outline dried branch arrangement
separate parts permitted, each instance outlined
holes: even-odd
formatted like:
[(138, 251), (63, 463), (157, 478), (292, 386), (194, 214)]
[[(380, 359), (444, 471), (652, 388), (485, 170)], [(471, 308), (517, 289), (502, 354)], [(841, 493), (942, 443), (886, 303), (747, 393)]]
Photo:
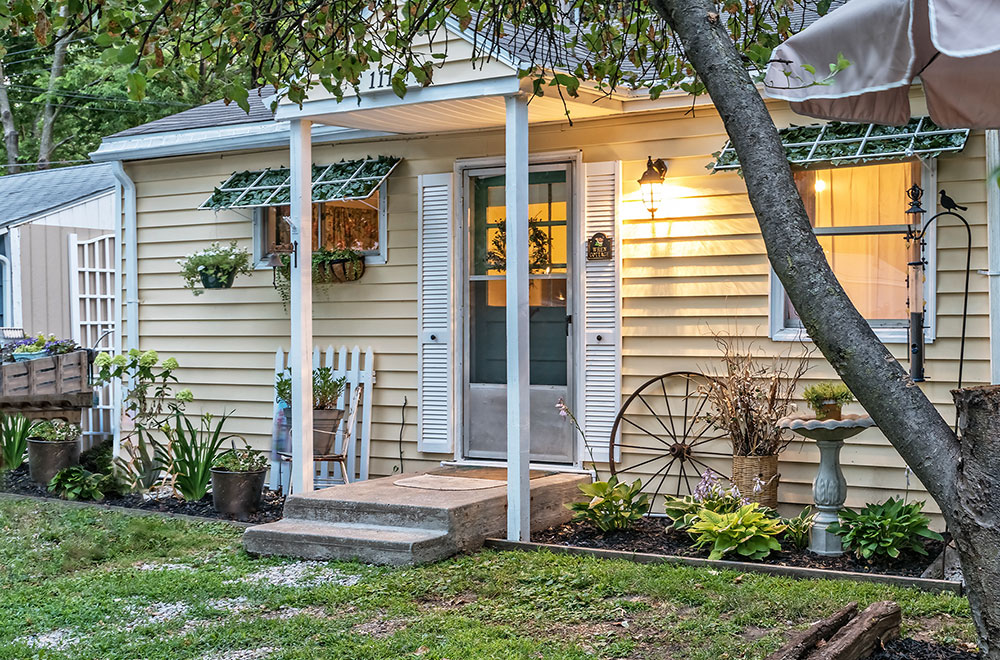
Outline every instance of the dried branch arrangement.
[(709, 373), (711, 380), (705, 387), (712, 410), (706, 416), (708, 423), (727, 434), (731, 440), (734, 456), (766, 456), (779, 454), (790, 441), (784, 432), (776, 426), (778, 420), (795, 410), (795, 393), (798, 381), (809, 368), (808, 359), (812, 351), (807, 351), (795, 359), (790, 353), (771, 358), (762, 355), (762, 351), (752, 343), (745, 344), (739, 339), (725, 338), (717, 335), (716, 340), (722, 354), (723, 373)]

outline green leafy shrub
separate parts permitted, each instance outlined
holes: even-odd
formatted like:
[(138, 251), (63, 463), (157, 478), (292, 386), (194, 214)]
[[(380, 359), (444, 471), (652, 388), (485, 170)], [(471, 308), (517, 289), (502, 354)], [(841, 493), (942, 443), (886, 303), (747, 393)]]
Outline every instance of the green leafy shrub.
[(28, 432), (28, 437), (32, 439), (54, 442), (61, 442), (77, 440), (82, 432), (78, 426), (58, 420), (44, 420), (31, 426)]
[(743, 505), (738, 511), (731, 513), (716, 513), (705, 509), (699, 512), (697, 521), (692, 524), (690, 531), (696, 538), (695, 547), (711, 546), (710, 559), (720, 559), (733, 552), (743, 557), (754, 559), (762, 559), (769, 555), (771, 551), (782, 549), (777, 538), (785, 529), (784, 525), (761, 510), (757, 503)]
[(780, 521), (785, 525), (785, 530), (781, 540), (786, 541), (794, 547), (800, 550), (804, 549), (809, 546), (810, 537), (810, 533), (814, 523), (815, 514), (807, 505), (797, 516), (790, 518), (784, 518)]
[(631, 484), (619, 483), (615, 476), (611, 476), (608, 481), (580, 485), (579, 490), (592, 499), (586, 501), (567, 504), (567, 508), (575, 512), (573, 520), (586, 520), (605, 533), (627, 529), (648, 512), (650, 507), (648, 495), (641, 493), (642, 485), (638, 479)]
[[(336, 378), (333, 370), (329, 367), (319, 367), (313, 370), (313, 396), (314, 402), (313, 409), (318, 410), (332, 410), (337, 408), (337, 401), (346, 385), (346, 377)], [(282, 402), (291, 407), (292, 390), (291, 375), (291, 368), (286, 368), (284, 372), (278, 374), (275, 385), (277, 401)]]
[(108, 477), (98, 473), (94, 473), (79, 466), (73, 466), (62, 469), (53, 477), (48, 486), (48, 490), (68, 500), (101, 500), (104, 496), (104, 488)]
[(822, 413), (822, 408), (825, 404), (830, 403), (840, 406), (845, 405), (854, 401), (854, 396), (844, 383), (821, 382), (810, 386), (805, 389), (803, 393), (803, 398), (809, 406), (817, 413)]
[(267, 468), (269, 462), (267, 457), (261, 452), (254, 450), (247, 444), (244, 449), (231, 449), (216, 457), (213, 466), (214, 469), (235, 472), (256, 472)]
[(211, 468), (223, 443), (234, 436), (226, 436), (222, 434), (224, 424), (228, 419), (228, 414), (223, 414), (216, 424), (212, 426), (213, 415), (207, 414), (202, 416), (198, 427), (178, 411), (172, 425), (165, 425), (163, 430), (167, 438), (166, 444), (160, 446), (161, 460), (167, 467), (174, 488), (186, 501), (196, 501), (201, 499), (207, 494), (211, 478)]
[(31, 421), (21, 414), (11, 415), (0, 414), (0, 456), (4, 469), (14, 470), (24, 462), (27, 449), (27, 440), (31, 426)]
[(889, 498), (885, 503), (868, 505), (858, 513), (846, 508), (839, 513), (839, 522), (827, 527), (830, 532), (842, 537), (847, 548), (861, 558), (897, 558), (905, 552), (910, 551), (926, 555), (921, 539), (943, 540), (941, 535), (929, 529), (930, 519), (922, 513), (924, 501), (906, 503), (900, 498)]
[(239, 247), (237, 241), (233, 240), (228, 246), (223, 246), (218, 243), (212, 243), (208, 248), (177, 261), (181, 268), (181, 274), (185, 282), (185, 288), (191, 289), (195, 296), (204, 292), (197, 288), (201, 283), (202, 275), (225, 281), (233, 274), (252, 275), (253, 269), (252, 257), (249, 251)]
[(692, 495), (678, 497), (668, 496), (665, 500), (665, 514), (672, 522), (672, 527), (679, 531), (688, 530), (698, 518), (700, 511), (706, 510), (718, 513), (732, 513), (737, 511), (747, 502), (735, 487), (728, 489), (724, 488), (718, 475), (710, 470), (706, 470)]

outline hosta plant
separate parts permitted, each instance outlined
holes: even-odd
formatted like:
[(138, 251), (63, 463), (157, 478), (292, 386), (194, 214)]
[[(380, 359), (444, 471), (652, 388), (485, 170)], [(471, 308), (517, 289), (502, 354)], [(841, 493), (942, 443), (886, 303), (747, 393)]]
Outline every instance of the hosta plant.
[(699, 511), (706, 510), (718, 513), (731, 513), (739, 510), (747, 501), (741, 495), (736, 487), (725, 488), (720, 477), (711, 470), (706, 470), (692, 495), (678, 497), (668, 496), (665, 500), (664, 507), (666, 516), (672, 521), (672, 528), (681, 531), (688, 530), (699, 518)]
[(53, 477), (48, 486), (48, 490), (68, 500), (99, 500), (104, 498), (104, 487), (109, 478), (105, 475), (91, 472), (79, 466), (72, 466), (61, 470)]
[(806, 506), (796, 517), (787, 518), (783, 518), (782, 521), (786, 528), (781, 540), (788, 542), (791, 545), (800, 550), (804, 549), (809, 545), (810, 537), (810, 533), (814, 523), (815, 514), (810, 507)]
[(607, 482), (601, 481), (580, 485), (579, 489), (592, 499), (565, 505), (575, 512), (574, 520), (586, 520), (605, 533), (623, 530), (631, 526), (649, 511), (650, 505), (648, 495), (641, 493), (642, 485), (638, 479), (631, 484), (619, 483), (615, 476), (611, 476)]
[(768, 515), (755, 503), (743, 505), (737, 512), (727, 513), (717, 513), (703, 509), (689, 531), (696, 537), (695, 547), (711, 547), (709, 559), (720, 559), (729, 554), (734, 553), (748, 559), (763, 559), (773, 551), (782, 549), (777, 537), (784, 532), (785, 526), (779, 521)]
[(897, 558), (906, 551), (927, 555), (921, 539), (943, 540), (941, 535), (929, 529), (930, 519), (922, 513), (923, 501), (906, 503), (900, 498), (889, 498), (886, 502), (879, 504), (869, 504), (858, 513), (846, 508), (839, 513), (839, 521), (828, 528), (830, 532), (842, 537), (847, 548), (863, 559), (882, 558)]

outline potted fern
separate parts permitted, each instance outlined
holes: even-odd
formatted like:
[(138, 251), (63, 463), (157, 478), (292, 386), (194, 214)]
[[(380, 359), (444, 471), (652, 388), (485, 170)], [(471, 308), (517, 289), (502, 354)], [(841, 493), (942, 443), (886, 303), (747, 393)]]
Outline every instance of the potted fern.
[(803, 398), (815, 413), (818, 420), (842, 420), (842, 406), (854, 401), (853, 393), (842, 383), (823, 382), (809, 386), (803, 391)]
[[(313, 420), (314, 428), (313, 451), (314, 455), (329, 455), (333, 446), (334, 438), (331, 434), (336, 428), (343, 416), (344, 410), (338, 406), (338, 400), (346, 384), (346, 377), (337, 378), (330, 367), (319, 367), (313, 370)], [(292, 388), (290, 367), (276, 377), (276, 400), (287, 405), (290, 415), (292, 403)]]

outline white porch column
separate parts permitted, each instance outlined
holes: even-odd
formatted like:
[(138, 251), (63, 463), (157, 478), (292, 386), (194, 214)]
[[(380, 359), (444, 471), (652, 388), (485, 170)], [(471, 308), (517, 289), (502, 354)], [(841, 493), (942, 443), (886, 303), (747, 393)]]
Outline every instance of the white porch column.
[(290, 234), (295, 250), (291, 257), (290, 308), (291, 334), (288, 364), (291, 370), (292, 390), (292, 493), (307, 493), (313, 490), (314, 467), (313, 456), (312, 325), (312, 217), (311, 184), (312, 169), (311, 122), (307, 120), (290, 120), (290, 180), (291, 192), (290, 217), (291, 221)]
[(529, 457), (530, 441), (529, 356), (528, 195), (529, 175), (527, 99), (521, 95), (506, 97), (506, 301), (507, 367), (507, 456), (508, 540), (525, 541), (530, 540), (530, 508)]
[(996, 130), (986, 130), (987, 206), (988, 262), (990, 326), (991, 383), (1000, 385), (1000, 187), (993, 174), (1000, 168), (1000, 133)]

